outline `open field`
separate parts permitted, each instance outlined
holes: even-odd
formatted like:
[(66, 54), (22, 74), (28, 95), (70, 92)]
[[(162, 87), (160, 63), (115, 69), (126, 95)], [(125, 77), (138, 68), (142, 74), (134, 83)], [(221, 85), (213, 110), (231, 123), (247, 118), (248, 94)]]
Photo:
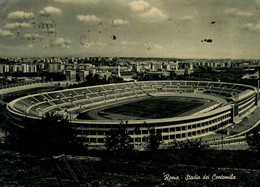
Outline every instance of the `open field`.
[[(203, 99), (184, 97), (150, 97), (142, 100), (134, 101), (128, 103), (120, 104), (116, 106), (107, 107), (96, 111), (97, 116), (107, 119), (146, 119), (167, 118), (174, 117), (197, 108), (201, 106), (206, 105), (207, 101)], [(87, 112), (80, 115), (79, 118), (84, 119), (91, 119)]]

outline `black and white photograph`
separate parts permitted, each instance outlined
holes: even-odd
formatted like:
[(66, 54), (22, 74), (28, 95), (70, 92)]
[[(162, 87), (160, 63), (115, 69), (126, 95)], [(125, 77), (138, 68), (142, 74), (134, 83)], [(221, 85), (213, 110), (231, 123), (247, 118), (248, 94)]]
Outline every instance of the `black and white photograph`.
[(260, 99), (259, 91), (260, 83), (260, 0), (0, 0), (0, 186), (6, 187), (23, 186), (100, 186), (104, 187), (143, 186), (178, 186), (255, 187), (260, 186)]

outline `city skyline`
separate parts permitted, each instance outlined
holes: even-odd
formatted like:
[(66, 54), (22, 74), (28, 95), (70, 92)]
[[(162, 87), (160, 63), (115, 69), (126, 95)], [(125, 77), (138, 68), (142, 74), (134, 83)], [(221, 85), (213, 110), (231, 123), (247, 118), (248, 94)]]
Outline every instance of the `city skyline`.
[(259, 35), (260, 29), (259, 14), (260, 0), (255, 0), (244, 1), (240, 0), (217, 1), (217, 0), (195, 2), (190, 0), (163, 1), (155, 0), (140, 1), (114, 0), (110, 1), (100, 0), (49, 0), (37, 1), (27, 0), (23, 1), (17, 0), (5, 0), (0, 5), (0, 57), (46, 57), (55, 56), (59, 57), (72, 56), (82, 57), (99, 56), (140, 57), (185, 58), (205, 58), (222, 59), (226, 58), (239, 59), (259, 59), (260, 40)]

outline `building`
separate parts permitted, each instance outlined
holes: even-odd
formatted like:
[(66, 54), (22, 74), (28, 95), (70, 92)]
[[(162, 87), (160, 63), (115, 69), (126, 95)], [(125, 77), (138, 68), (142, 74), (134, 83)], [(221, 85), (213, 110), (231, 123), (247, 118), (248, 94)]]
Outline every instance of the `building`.
[(2, 75), (5, 71), (4, 72), (5, 68), (4, 69), (5, 65), (4, 64), (0, 64), (0, 72)]
[(22, 64), (22, 72), (25, 73), (29, 73), (30, 71), (30, 65), (28, 64)]
[(36, 73), (37, 71), (37, 65), (33, 64), (31, 64), (30, 67), (30, 72), (32, 73)]
[(89, 75), (89, 71), (85, 70), (81, 70), (80, 72), (79, 70), (79, 77), (80, 81), (86, 81), (86, 77)]
[(107, 82), (109, 78), (112, 74), (113, 73), (106, 71), (108, 72), (100, 72), (96, 74), (99, 76), (99, 79), (105, 79)]
[(59, 70), (59, 64), (55, 63), (51, 63), (50, 65), (49, 63), (49, 70), (48, 68), (49, 72), (53, 73), (54, 72), (58, 72)]
[(65, 72), (66, 80), (69, 81), (76, 81), (76, 71), (74, 70), (66, 70)]
[[(163, 146), (169, 146), (175, 140), (181, 141), (194, 138), (201, 138), (230, 126), (234, 126), (257, 108), (258, 98), (257, 88), (246, 85), (220, 82), (198, 81), (165, 81), (149, 81), (125, 83), (111, 84), (77, 88), (44, 93), (40, 93), (19, 98), (7, 104), (8, 113), (11, 119), (17, 120), (21, 120), (26, 117), (31, 119), (38, 120), (46, 113), (51, 112), (68, 111), (69, 114), (75, 116), (71, 119), (71, 124), (76, 128), (77, 138), (81, 138), (85, 144), (93, 146), (104, 146), (105, 138), (109, 135), (111, 128), (116, 128), (121, 124), (120, 120), (109, 119), (79, 120), (76, 119), (79, 110), (89, 110), (104, 106), (104, 102), (108, 106), (112, 106), (119, 105), (127, 101), (136, 101), (142, 99), (147, 99), (148, 97), (175, 96), (201, 98), (216, 101), (213, 105), (198, 112), (190, 115), (176, 117), (155, 119), (151, 118), (145, 119), (130, 119), (124, 124), (133, 144), (141, 146), (147, 144), (149, 135), (149, 129), (153, 128), (156, 132), (160, 131), (163, 139)], [(136, 127), (140, 128), (140, 134), (135, 132)], [(62, 102), (56, 102), (58, 98), (62, 98)]]
[(6, 64), (4, 66), (4, 71), (5, 73), (9, 73), (10, 71), (10, 65)]

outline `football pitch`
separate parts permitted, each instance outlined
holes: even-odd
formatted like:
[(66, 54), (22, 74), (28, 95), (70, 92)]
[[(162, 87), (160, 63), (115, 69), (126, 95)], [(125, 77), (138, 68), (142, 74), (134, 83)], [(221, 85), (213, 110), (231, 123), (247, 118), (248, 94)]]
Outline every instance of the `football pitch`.
[(104, 113), (110, 113), (128, 116), (132, 116), (137, 117), (154, 119), (155, 118), (162, 118), (173, 117), (180, 114), (192, 109), (196, 108), (204, 104), (201, 100), (192, 98), (182, 97), (154, 97), (152, 98), (151, 98), (126, 104), (109, 108), (102, 111)]
[[(177, 116), (186, 112), (197, 108), (205, 104), (206, 101), (204, 99), (184, 97), (150, 97), (145, 99), (126, 103), (122, 104), (114, 105), (110, 107), (102, 108), (95, 112), (96, 114), (104, 119), (149, 119), (168, 118), (172, 117)], [(90, 120), (90, 117), (87, 112), (80, 114), (79, 118), (84, 119)]]

